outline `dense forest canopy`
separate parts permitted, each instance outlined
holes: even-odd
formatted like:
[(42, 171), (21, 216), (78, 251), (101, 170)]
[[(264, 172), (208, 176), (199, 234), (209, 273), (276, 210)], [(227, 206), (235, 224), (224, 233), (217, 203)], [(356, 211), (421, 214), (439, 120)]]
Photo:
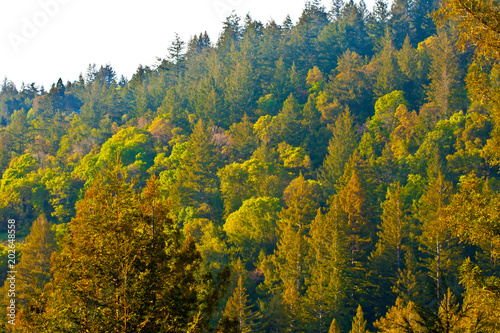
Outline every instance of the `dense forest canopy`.
[(233, 14), (227, 17), (218, 39), (212, 42), (205, 31), (185, 42), (176, 36), (167, 55), (154, 66), (140, 66), (130, 80), (118, 77), (111, 65), (92, 66), (74, 82), (57, 82), (47, 91), (33, 83), (17, 87), (5, 77), (0, 88), (0, 205), (2, 248), (0, 279), (7, 279), (8, 219), (17, 221), (16, 325), (7, 322), (9, 279), (1, 290), (1, 330), (27, 332), (377, 332), (497, 332), (500, 328), (500, 174), (500, 4), (495, 0), (394, 0), (391, 4), (378, 0), (370, 13), (364, 2), (334, 0), (328, 9), (317, 0), (309, 0), (295, 25), (289, 17), (283, 22), (260, 22)]

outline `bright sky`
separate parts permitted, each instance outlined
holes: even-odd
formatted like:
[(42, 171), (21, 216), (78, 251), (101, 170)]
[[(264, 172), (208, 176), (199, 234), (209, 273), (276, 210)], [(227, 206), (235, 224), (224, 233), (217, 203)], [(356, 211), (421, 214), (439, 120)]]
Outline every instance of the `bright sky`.
[[(14, 82), (19, 89), (22, 82), (41, 84), (47, 89), (61, 77), (64, 82), (77, 80), (80, 73), (85, 72), (89, 64), (94, 63), (98, 66), (110, 63), (119, 76), (123, 75), (130, 79), (140, 64), (152, 66), (156, 63), (156, 57), (165, 57), (176, 31), (186, 43), (190, 37), (206, 30), (212, 41), (216, 41), (222, 28), (222, 23), (233, 10), (241, 17), (249, 13), (252, 17), (265, 23), (272, 19), (281, 24), (288, 13), (295, 23), (304, 9), (305, 0), (159, 0), (0, 0), (0, 80), (5, 76)], [(374, 0), (367, 0), (367, 7), (371, 10)], [(329, 9), (331, 0), (323, 0), (323, 4)]]

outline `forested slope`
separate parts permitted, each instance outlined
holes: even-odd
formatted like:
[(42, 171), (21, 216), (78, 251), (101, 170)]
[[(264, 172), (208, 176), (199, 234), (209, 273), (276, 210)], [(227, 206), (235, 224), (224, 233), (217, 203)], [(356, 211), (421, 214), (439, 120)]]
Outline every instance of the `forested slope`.
[[(60, 80), (47, 91), (33, 83), (18, 88), (5, 78), (0, 92), (0, 217), (16, 220), (17, 238), (27, 236), (23, 245), (18, 241), (16, 330), (28, 332), (197, 332), (214, 330), (222, 332), (493, 332), (500, 329), (499, 255), (500, 73), (500, 6), (494, 0), (394, 1), (391, 7), (379, 0), (371, 13), (362, 2), (335, 0), (329, 9), (314, 0), (307, 3), (298, 22), (262, 22), (230, 15), (216, 42), (204, 32), (185, 43), (177, 37), (169, 48), (170, 54), (153, 66), (140, 66), (130, 80), (118, 78), (111, 65), (92, 66), (76, 81), (64, 83)], [(9, 319), (3, 314), (9, 302), (7, 282), (2, 292), (2, 322)], [(2, 253), (2, 281), (7, 277), (7, 244)], [(4, 242), (8, 231), (7, 221), (0, 226)]]

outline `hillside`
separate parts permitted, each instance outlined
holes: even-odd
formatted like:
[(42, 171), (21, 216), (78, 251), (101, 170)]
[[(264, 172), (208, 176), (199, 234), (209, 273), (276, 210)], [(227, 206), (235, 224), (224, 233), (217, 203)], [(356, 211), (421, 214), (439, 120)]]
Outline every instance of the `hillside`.
[[(216, 42), (202, 32), (185, 43), (179, 37), (172, 42), (168, 56), (151, 66), (140, 66), (130, 80), (118, 77), (111, 65), (92, 66), (74, 82), (56, 82), (47, 92), (34, 83), (17, 87), (5, 77), (0, 89), (0, 209), (3, 249), (0, 279), (7, 279), (9, 249), (16, 249), (15, 298), (8, 293), (12, 281), (6, 280), (1, 298), (2, 329), (13, 329), (7, 306), (15, 299), (16, 331), (29, 332), (368, 332), (495, 332), (500, 326), (499, 257), (500, 153), (500, 5), (493, 0), (413, 0), (394, 0), (391, 8), (382, 0), (369, 12), (363, 2), (334, 0), (330, 9), (313, 0), (308, 1), (298, 22), (261, 22), (229, 15)], [(7, 239), (15, 219), (16, 246)]]

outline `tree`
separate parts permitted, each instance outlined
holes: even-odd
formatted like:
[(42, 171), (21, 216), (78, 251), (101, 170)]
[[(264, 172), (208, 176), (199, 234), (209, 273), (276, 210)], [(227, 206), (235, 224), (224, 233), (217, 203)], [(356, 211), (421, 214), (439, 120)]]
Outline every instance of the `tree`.
[(216, 174), (217, 170), (220, 165), (220, 157), (215, 145), (212, 140), (211, 134), (202, 120), (199, 120), (194, 127), (193, 132), (187, 142), (187, 146), (185, 152), (181, 157), (179, 166), (177, 172), (177, 176), (171, 188), (168, 189), (173, 206), (174, 214), (178, 214), (186, 207), (192, 207), (196, 209), (201, 217), (213, 218), (215, 219), (219, 218), (221, 211), (221, 205), (219, 195), (219, 186)]
[(416, 309), (417, 306), (412, 302), (405, 304), (402, 298), (398, 298), (394, 306), (389, 309), (385, 316), (376, 321), (374, 325), (381, 333), (394, 333), (417, 332), (423, 328), (420, 324), (422, 321)]
[(345, 165), (356, 148), (357, 144), (357, 135), (351, 114), (348, 108), (346, 108), (345, 112), (338, 116), (334, 126), (331, 127), (333, 134), (328, 147), (328, 153), (320, 170), (320, 178), (325, 189), (330, 196), (334, 193), (334, 186), (343, 174)]
[(428, 37), (436, 32), (436, 27), (432, 16), (433, 16), (434, 11), (438, 9), (440, 4), (437, 0), (415, 0), (412, 4), (410, 9), (410, 13), (412, 24), (415, 30), (414, 35), (415, 41), (418, 43), (424, 40)]
[(23, 109), (14, 111), (11, 117), (11, 123), (8, 129), (12, 141), (12, 150), (21, 156), (24, 152), (29, 136), (29, 126), (26, 113)]
[(304, 281), (306, 269), (306, 263), (305, 259), (308, 251), (308, 246), (305, 237), (310, 224), (318, 207), (319, 188), (318, 183), (307, 181), (301, 175), (291, 182), (284, 193), (285, 206), (278, 215), (277, 228), (278, 241), (277, 248), (269, 260), (274, 266), (267, 275), (274, 275), (275, 286), (268, 285), (268, 288), (274, 288), (281, 293), (284, 310), (286, 325), (289, 329), (293, 331), (298, 329), (302, 323), (300, 319), (301, 313), (301, 296), (304, 290)]
[(382, 40), (382, 49), (379, 55), (378, 64), (379, 69), (377, 75), (377, 79), (374, 88), (374, 90), (377, 96), (382, 96), (390, 93), (399, 88), (401, 84), (401, 75), (397, 61), (395, 49), (392, 42), (392, 37), (389, 29), (387, 28), (384, 38)]
[(253, 197), (279, 197), (286, 186), (289, 179), (289, 174), (285, 173), (282, 167), (275, 163), (266, 163), (258, 159), (253, 158), (242, 163), (232, 163), (219, 170), (217, 174), (220, 180), (220, 190), (224, 203), (224, 217), (228, 217), (233, 212), (239, 209), (244, 201)]
[(279, 202), (279, 198), (263, 197), (254, 197), (245, 200), (239, 209), (228, 216), (224, 225), (224, 229), (230, 242), (234, 244), (238, 247), (238, 251), (243, 257), (245, 261), (255, 261), (261, 250), (264, 250), (266, 254), (271, 254), (276, 244), (276, 225), (277, 215), (281, 208)]
[(337, 323), (336, 319), (333, 319), (333, 320), (330, 326), (328, 333), (340, 333), (340, 329)]
[(227, 132), (230, 138), (230, 145), (226, 147), (225, 153), (230, 154), (231, 160), (236, 162), (241, 163), (248, 160), (257, 147), (258, 143), (257, 139), (254, 134), (253, 123), (251, 122), (249, 117), (245, 114), (241, 122), (237, 123), (233, 123), (230, 128)]
[(273, 119), (272, 128), (276, 134), (275, 140), (279, 143), (284, 141), (289, 144), (296, 147), (300, 146), (305, 131), (302, 125), (303, 116), (296, 98), (291, 93), (283, 105), (283, 107), (277, 116)]
[(370, 333), (366, 330), (366, 326), (367, 322), (364, 318), (364, 316), (361, 305), (359, 305), (355, 316), (353, 319), (352, 323), (352, 327), (349, 333)]
[(344, 215), (344, 222), (347, 227), (347, 233), (349, 240), (349, 263), (354, 271), (359, 271), (364, 269), (365, 256), (371, 242), (371, 233), (368, 228), (368, 224), (366, 204), (366, 195), (363, 189), (358, 175), (358, 171), (352, 170), (351, 176), (348, 182), (337, 194), (339, 198), (339, 203)]
[(240, 18), (233, 12), (228, 16), (223, 24), (223, 30), (221, 33), (217, 42), (217, 48), (219, 51), (226, 52), (230, 51), (233, 46), (238, 46), (242, 36), (242, 31), (240, 23)]
[(391, 270), (393, 279), (397, 277), (398, 272), (402, 269), (402, 251), (403, 241), (407, 233), (407, 217), (406, 215), (408, 211), (402, 197), (402, 187), (398, 181), (393, 189), (388, 188), (386, 199), (382, 204), (383, 209), (382, 222), (377, 233), (379, 240), (377, 244), (377, 253), (382, 254), (387, 258), (385, 262), (389, 263), (393, 269)]
[[(307, 259), (308, 277), (305, 281), (307, 289), (302, 302), (303, 310), (309, 328), (317, 332), (325, 332), (332, 318), (342, 318), (342, 313), (345, 313), (347, 298), (347, 292), (349, 288), (349, 277), (346, 273), (348, 266), (348, 240), (345, 226), (342, 222), (342, 217), (337, 197), (335, 198), (326, 214), (322, 215), (319, 209), (314, 221), (311, 223), (308, 240), (309, 246), (309, 251)], [(335, 321), (338, 330), (338, 323)]]
[(470, 43), (476, 46), (475, 55), (482, 56), (489, 58), (496, 59), (500, 58), (500, 39), (499, 37), (500, 31), (498, 27), (500, 8), (500, 4), (493, 0), (487, 0), (483, 1), (477, 0), (445, 0), (443, 5), (436, 14), (437, 22), (442, 25), (450, 20), (454, 20), (460, 33), (459, 44), (464, 46)]
[(460, 84), (460, 79), (459, 60), (455, 53), (453, 43), (449, 34), (440, 28), (437, 38), (435, 38), (430, 50), (432, 59), (429, 75), (430, 83), (427, 90), (427, 99), (436, 106), (439, 110), (441, 118), (446, 118), (450, 116), (454, 110), (460, 107), (461, 103), (459, 92)]
[(417, 76), (417, 61), (418, 51), (412, 47), (409, 36), (406, 36), (402, 47), (397, 53), (397, 58), (399, 67), (406, 80), (414, 80)]
[(415, 111), (409, 112), (405, 105), (403, 104), (397, 108), (395, 113), (396, 125), (390, 136), (390, 147), (396, 159), (400, 159), (405, 157), (412, 153), (414, 153), (417, 147), (415, 135), (416, 126), (418, 121), (418, 117)]
[[(160, 197), (157, 179), (151, 177), (141, 195), (133, 182), (128, 182), (128, 177), (118, 162), (102, 172), (86, 191), (85, 196), (78, 206), (76, 216), (70, 223), (70, 233), (64, 237), (61, 252), (56, 255), (53, 262), (54, 277), (49, 288), (49, 294), (44, 321), (52, 330), (109, 331), (131, 332), (140, 329), (147, 331), (195, 331), (207, 329), (211, 315), (217, 304), (220, 290), (210, 275), (198, 276), (201, 258), (193, 239), (188, 236), (183, 240), (177, 226), (167, 217), (168, 209), (165, 201)], [(227, 281), (227, 273), (220, 281)]]
[[(44, 215), (40, 215), (32, 224), (29, 235), (25, 240), (22, 250), (22, 254), (21, 258), (16, 266), (16, 279), (15, 284), (17, 316), (17, 323), (25, 331), (32, 331), (37, 327), (42, 327), (46, 325), (40, 315), (44, 310), (47, 299), (45, 292), (45, 285), (51, 280), (50, 263), (51, 255), (57, 250), (56, 237), (51, 223), (49, 223)], [(6, 305), (7, 300), (8, 281), (3, 287), (6, 288), (2, 302)]]
[(389, 16), (388, 4), (386, 0), (377, 0), (374, 5), (373, 11), (370, 16), (368, 20), (369, 34), (376, 49), (379, 50), (384, 46), (380, 44), (380, 40), (386, 31), (388, 26)]
[(450, 272), (452, 262), (450, 260), (455, 253), (451, 250), (453, 239), (450, 234), (450, 227), (447, 223), (445, 209), (448, 202), (452, 187), (450, 182), (445, 181), (444, 175), (439, 171), (436, 179), (432, 179), (427, 189), (419, 201), (418, 216), (422, 224), (421, 242), (424, 250), (430, 257), (428, 262), (427, 269), (433, 273), (436, 284), (436, 297), (439, 302), (442, 291), (442, 272)]
[(184, 50), (185, 42), (181, 39), (177, 33), (175, 33), (175, 37), (171, 44), (172, 45), (168, 48), (169, 54), (169, 58), (178, 66), (182, 65), (181, 64), (184, 60)]
[(391, 12), (391, 17), (389, 21), (389, 25), (391, 29), (394, 36), (394, 45), (398, 48), (402, 45), (404, 40), (407, 35), (413, 36), (413, 28), (410, 17), (410, 0), (396, 0), (392, 3)]
[(234, 268), (237, 278), (237, 284), (232, 295), (227, 302), (224, 312), (224, 317), (236, 320), (238, 324), (237, 333), (247, 333), (252, 332), (252, 328), (254, 324), (253, 320), (257, 314), (251, 311), (252, 306), (248, 304), (248, 296), (246, 293), (246, 288), (243, 286), (244, 282), (245, 269), (240, 259), (239, 258)]
[(86, 155), (82, 160), (79, 166), (75, 168), (74, 175), (84, 181), (88, 187), (100, 169), (111, 163), (114, 163), (117, 155), (120, 156), (125, 168), (131, 173), (144, 177), (147, 169), (152, 165), (154, 153), (150, 137), (146, 131), (135, 127), (129, 127), (121, 130), (104, 143), (103, 143), (99, 153)]
[[(353, 114), (363, 122), (372, 111), (372, 99), (368, 90), (365, 73), (361, 70), (363, 63), (362, 57), (357, 53), (348, 49), (338, 57), (336, 72), (325, 86), (325, 90), (331, 99), (337, 99), (337, 103), (340, 103), (342, 107), (340, 110), (344, 110), (347, 105)], [(320, 110), (322, 109), (318, 106)]]

